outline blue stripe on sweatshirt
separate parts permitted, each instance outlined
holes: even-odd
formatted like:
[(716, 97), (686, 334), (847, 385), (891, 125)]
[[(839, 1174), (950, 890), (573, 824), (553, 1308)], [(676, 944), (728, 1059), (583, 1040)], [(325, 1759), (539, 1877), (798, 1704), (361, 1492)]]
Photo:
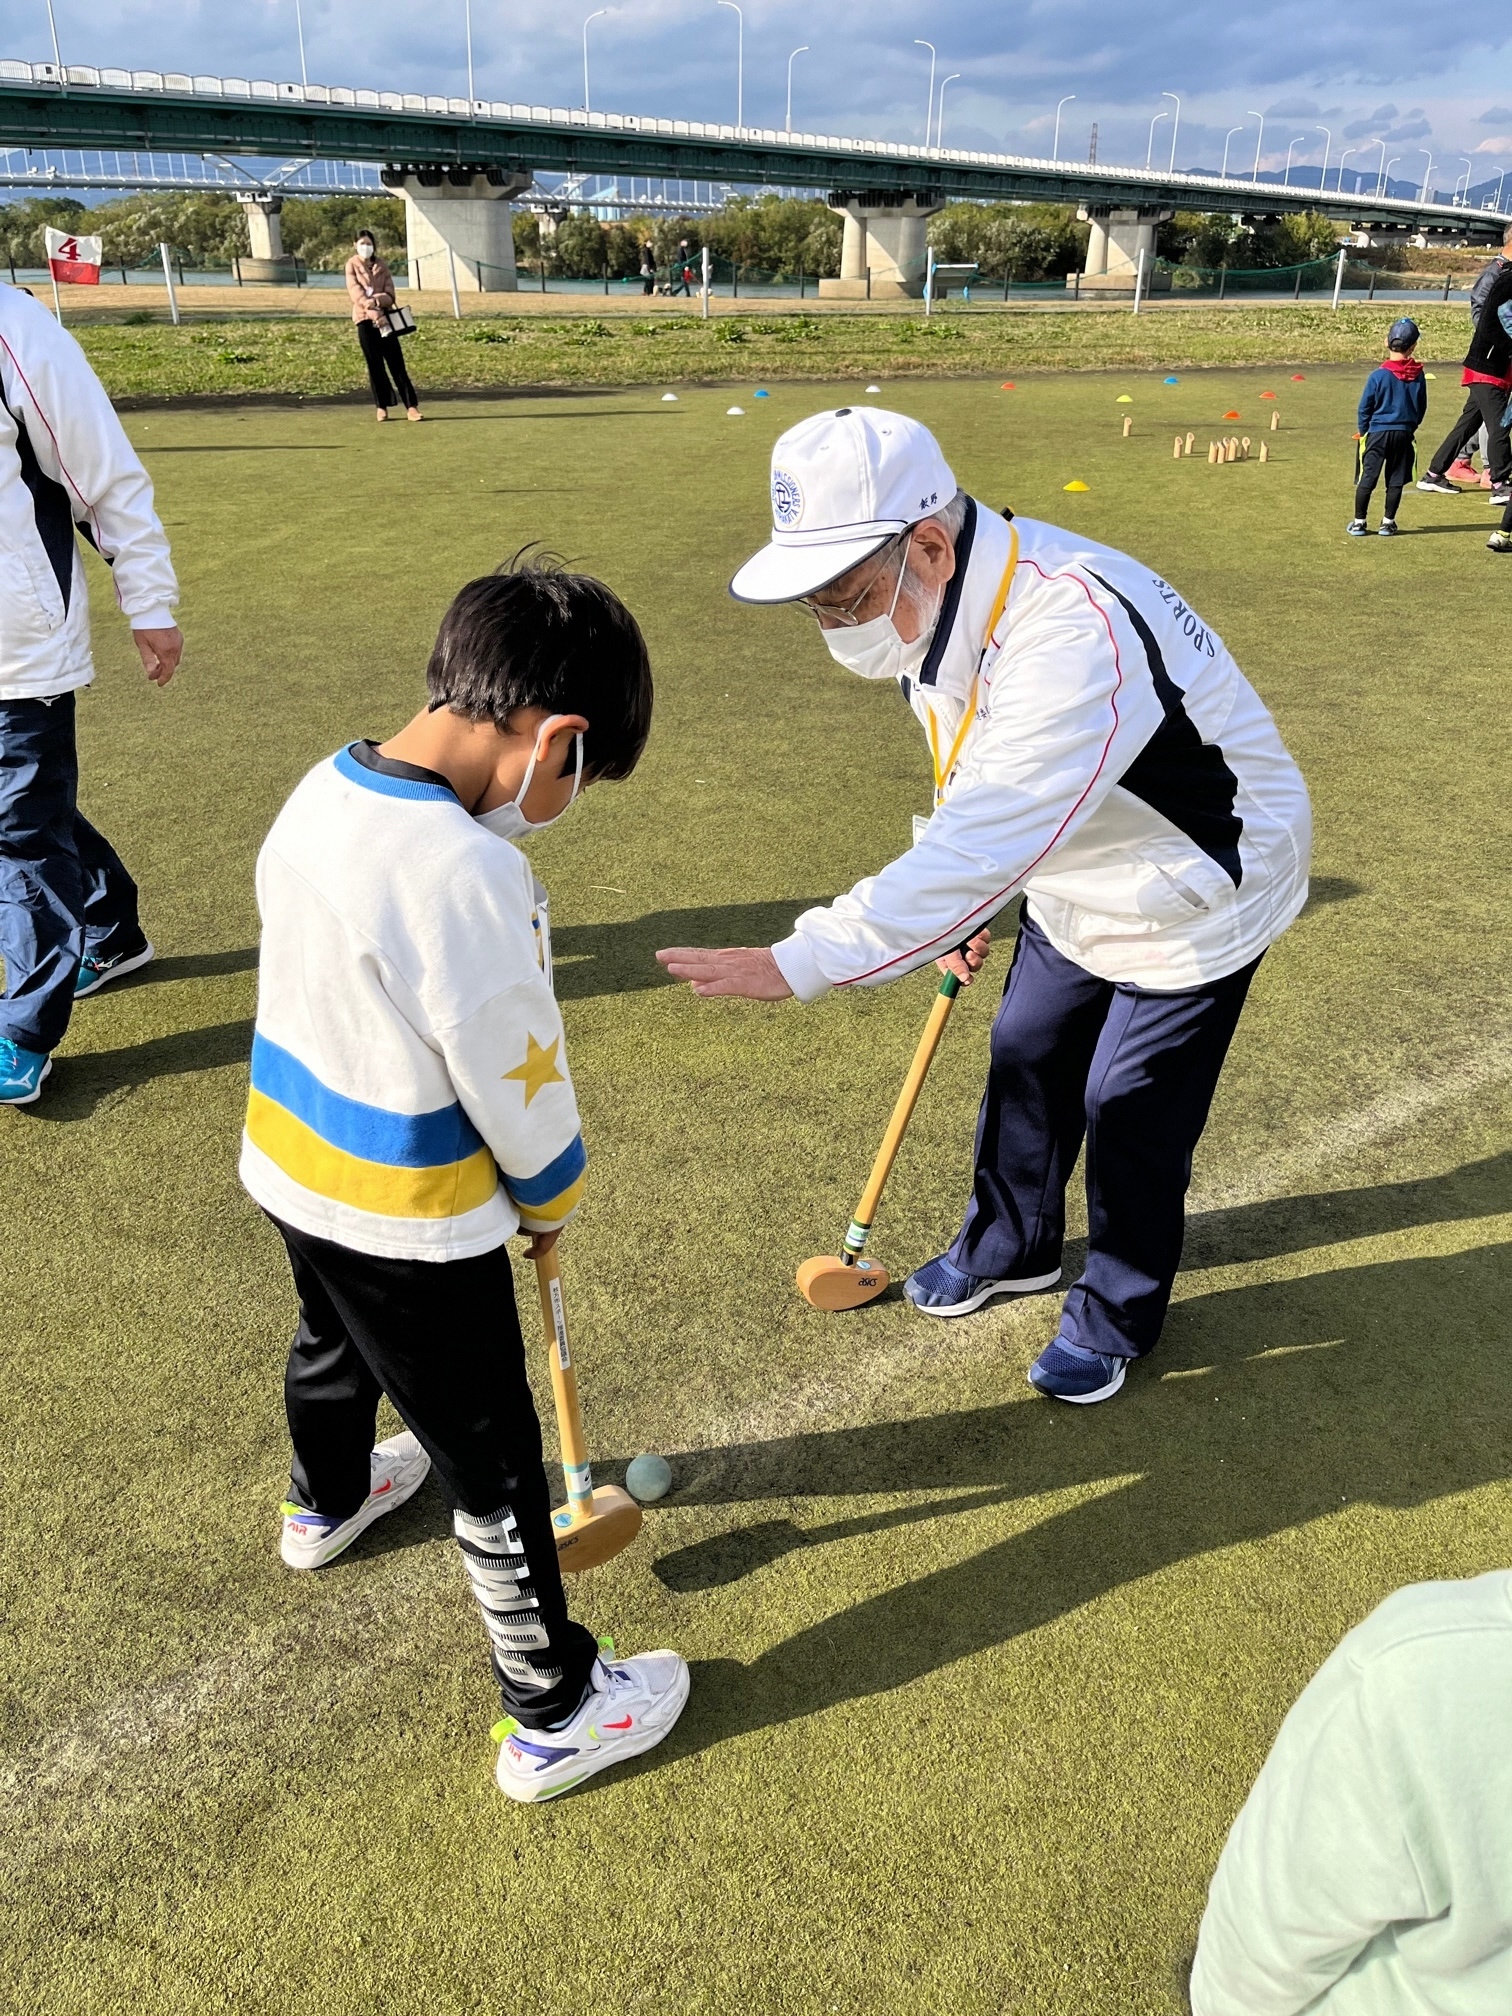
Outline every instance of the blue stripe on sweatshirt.
[(480, 1135), (457, 1103), (417, 1115), (392, 1112), (344, 1096), (324, 1084), (303, 1063), (259, 1032), (254, 1035), (251, 1065), (252, 1087), (293, 1115), (318, 1136), (352, 1156), (389, 1166), (416, 1169), (439, 1167), (466, 1159), (484, 1145)]

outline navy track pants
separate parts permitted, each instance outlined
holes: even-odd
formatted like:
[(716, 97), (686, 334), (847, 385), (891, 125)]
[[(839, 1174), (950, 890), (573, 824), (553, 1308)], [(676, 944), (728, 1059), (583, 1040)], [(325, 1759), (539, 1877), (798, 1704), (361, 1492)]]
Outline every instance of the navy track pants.
[(969, 1276), (998, 1278), (1036, 1276), (1061, 1264), (1066, 1187), (1085, 1137), (1089, 1245), (1084, 1271), (1067, 1295), (1060, 1326), (1063, 1339), (1100, 1352), (1134, 1358), (1153, 1350), (1162, 1328), (1183, 1244), (1185, 1193), (1217, 1081), (1259, 959), (1218, 981), (1183, 992), (1155, 992), (1103, 981), (1060, 955), (1025, 910), (992, 1037), (989, 1075), (978, 1124), (973, 1196), (949, 1260)]
[(139, 949), (143, 941), (136, 886), (112, 847), (77, 809), (78, 772), (73, 691), (49, 700), (0, 700), (0, 954), (5, 964), (5, 991), (0, 997), (0, 1036), (32, 1051), (52, 1052), (68, 1028), (78, 970), (85, 952), (108, 959)]

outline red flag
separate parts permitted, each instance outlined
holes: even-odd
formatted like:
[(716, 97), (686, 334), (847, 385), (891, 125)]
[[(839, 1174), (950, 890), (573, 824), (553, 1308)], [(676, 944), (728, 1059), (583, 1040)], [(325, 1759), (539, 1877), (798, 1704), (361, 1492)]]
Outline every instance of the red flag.
[(99, 285), (102, 258), (102, 238), (98, 236), (77, 236), (46, 227), (46, 239), (49, 268), (53, 279), (61, 283)]

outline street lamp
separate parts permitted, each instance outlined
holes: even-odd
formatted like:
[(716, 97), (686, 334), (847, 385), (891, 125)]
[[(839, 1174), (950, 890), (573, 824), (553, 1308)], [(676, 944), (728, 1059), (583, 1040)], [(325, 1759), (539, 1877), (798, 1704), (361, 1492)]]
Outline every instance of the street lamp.
[(1147, 147), (1146, 169), (1151, 168), (1154, 128), (1161, 121), (1170, 117), (1170, 113), (1162, 111), (1156, 114), (1151, 122)]
[(1226, 179), (1228, 157), (1230, 144), (1233, 137), (1244, 129), (1240, 126), (1229, 130), (1226, 136), (1220, 179)]
[(1173, 123), (1170, 158), (1167, 172), (1174, 173), (1180, 114), (1180, 95), (1164, 90), (1161, 95), (1172, 99), (1176, 108)]
[(717, 0), (717, 4), (737, 13), (738, 21), (737, 65), (737, 115), (736, 126), (738, 130), (743, 129), (743, 11), (737, 0)]
[[(1468, 157), (1459, 157), (1465, 165), (1466, 173), (1464, 179), (1465, 185), (1463, 195), (1464, 204), (1468, 207), (1468, 195), (1470, 182), (1473, 172), (1474, 162)], [(1456, 200), (1459, 200), (1459, 187), (1456, 183)]]
[(798, 54), (808, 52), (810, 45), (801, 45), (789, 54), (787, 69), (786, 131), (791, 133), (791, 113), (793, 70), (793, 63)]
[(1288, 147), (1284, 177), (1284, 186), (1289, 186), (1289, 178), (1292, 159), (1292, 152), (1297, 144), (1302, 144), (1306, 136), (1298, 136), (1291, 141)]
[(471, 0), (464, 0), (467, 72), (468, 86), (468, 100), (470, 113), (475, 98), (471, 12)]
[(1255, 160), (1252, 176), (1252, 182), (1257, 182), (1260, 165), (1263, 142), (1264, 122), (1264, 114), (1250, 109), (1246, 116), (1255, 116), (1259, 122)]
[(1379, 171), (1376, 192), (1377, 198), (1382, 194), (1382, 183), (1384, 178), (1386, 141), (1384, 137), (1376, 143), (1366, 143), (1370, 144), (1378, 144), (1381, 151), (1381, 159), (1378, 165)]
[(922, 46), (930, 50), (931, 62), (928, 106), (926, 119), (925, 148), (929, 146), (934, 114), (934, 92), (937, 57), (935, 47), (932, 43), (915, 37), (915, 46)]
[(1341, 154), (1337, 174), (1336, 190), (1342, 195), (1342, 180), (1345, 162), (1353, 152), (1361, 150), (1351, 147), (1344, 150)]
[(1325, 127), (1321, 126), (1315, 130), (1323, 133), (1325, 137), (1325, 148), (1319, 186), (1320, 196), (1326, 189), (1326, 178), (1329, 155), (1331, 148), (1331, 131)]
[(1503, 170), (1499, 175), (1496, 198), (1494, 207), (1496, 212), (1500, 214), (1501, 208), (1503, 187), (1507, 171)]
[(47, 9), (54, 53), (54, 62), (59, 74), (60, 83), (65, 82), (53, 5), (53, 0), (47, 0)]
[(1062, 109), (1066, 103), (1071, 102), (1075, 99), (1076, 94), (1067, 94), (1057, 104), (1055, 117), (1054, 138), (1052, 159), (1058, 161), (1058, 143)]
[(1414, 150), (1424, 152), (1427, 164), (1419, 200), (1425, 204), (1429, 199), (1429, 185), (1433, 168), (1433, 158), (1430, 150)]
[(938, 152), (943, 146), (943, 111), (945, 91), (949, 82), (958, 80), (962, 73), (952, 73), (940, 83), (936, 113), (935, 147)]
[(611, 10), (606, 7), (594, 11), (583, 21), (582, 36), (585, 113), (591, 112), (591, 102), (589, 73), (588, 28), (592, 21), (608, 14)]
[[(307, 89), (308, 83), (305, 48), (303, 32), (301, 0), (295, 0), (296, 23), (300, 60), (302, 86)], [(48, 0), (48, 9), (50, 22), (53, 14), (52, 0)], [(56, 52), (56, 30), (54, 29), (55, 54)]]
[(1380, 193), (1389, 195), (1389, 184), (1390, 170), (1399, 163), (1402, 157), (1397, 155), (1384, 164), (1381, 181), (1382, 185)]

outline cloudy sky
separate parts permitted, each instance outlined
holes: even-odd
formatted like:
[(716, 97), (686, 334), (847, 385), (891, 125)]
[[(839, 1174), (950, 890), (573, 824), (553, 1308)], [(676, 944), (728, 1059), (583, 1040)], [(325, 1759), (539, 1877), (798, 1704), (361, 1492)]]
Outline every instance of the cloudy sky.
[[(744, 0), (746, 123), (783, 124), (788, 53), (807, 42), (794, 67), (793, 125), (812, 131), (922, 141), (931, 61), (915, 36), (937, 44), (939, 79), (958, 71), (943, 100), (946, 144), (1049, 153), (1056, 99), (1074, 92), (1062, 115), (1061, 152), (1084, 160), (1094, 120), (1102, 160), (1143, 163), (1155, 114), (1154, 159), (1169, 160), (1174, 107), (1163, 91), (1181, 96), (1177, 167), (1217, 166), (1233, 126), (1231, 165), (1251, 165), (1264, 113), (1264, 164), (1279, 169), (1293, 140), (1295, 166), (1319, 168), (1328, 128), (1332, 164), (1350, 146), (1350, 167), (1371, 169), (1397, 155), (1394, 183), (1423, 177), (1432, 154), (1434, 186), (1448, 190), (1472, 161), (1476, 186), (1512, 165), (1512, 30), (1493, 9), (1366, 5), (1360, 0), (1249, 0), (1248, 6), (1189, 0), (954, 0)], [(294, 0), (53, 0), (65, 61), (298, 79)], [(625, 0), (591, 23), (594, 108), (727, 121), (735, 116), (737, 15), (713, 0)], [(310, 80), (462, 94), (466, 88), (465, 0), (301, 0)], [(471, 0), (478, 95), (568, 106), (583, 103), (581, 23), (600, 0)], [(0, 18), (0, 53), (38, 59), (50, 53), (46, 0), (7, 0)]]

